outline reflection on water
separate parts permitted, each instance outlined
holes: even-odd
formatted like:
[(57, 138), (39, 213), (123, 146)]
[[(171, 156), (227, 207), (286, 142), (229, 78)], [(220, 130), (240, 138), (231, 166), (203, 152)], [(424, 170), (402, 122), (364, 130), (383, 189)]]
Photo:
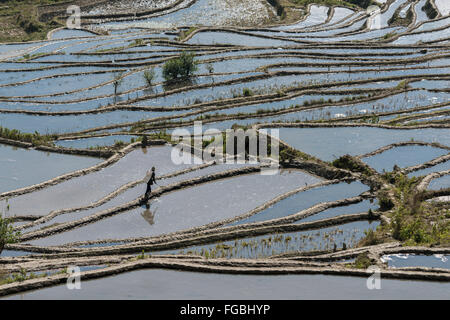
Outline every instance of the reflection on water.
[(154, 225), (155, 221), (154, 220), (156, 212), (156, 210), (153, 212), (150, 211), (150, 205), (148, 204), (145, 205), (146, 209), (141, 213), (141, 215), (144, 219), (146, 221), (151, 225)]

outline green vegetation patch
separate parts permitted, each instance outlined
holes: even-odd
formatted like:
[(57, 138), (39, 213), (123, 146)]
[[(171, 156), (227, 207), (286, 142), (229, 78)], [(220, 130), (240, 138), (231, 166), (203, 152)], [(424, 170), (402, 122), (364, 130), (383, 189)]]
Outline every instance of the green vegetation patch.
[(20, 232), (16, 231), (13, 226), (13, 221), (9, 218), (4, 217), (2, 213), (0, 211), (0, 253), (2, 252), (5, 245), (11, 243), (15, 243), (17, 242), (19, 237), (20, 237)]
[(171, 82), (178, 80), (187, 79), (193, 76), (193, 74), (198, 68), (198, 62), (194, 59), (196, 53), (183, 51), (180, 56), (172, 59), (166, 62), (163, 66), (162, 75), (166, 81)]
[(42, 135), (36, 131), (35, 133), (24, 133), (16, 129), (11, 129), (5, 128), (0, 126), (0, 137), (16, 141), (31, 143), (36, 146), (43, 145), (53, 145), (53, 140), (57, 137), (50, 135)]
[(425, 201), (425, 197), (426, 191), (419, 191), (415, 188), (421, 179), (414, 177), (411, 178), (399, 172), (391, 172), (383, 174), (383, 179), (395, 186), (392, 191), (395, 203), (388, 199), (387, 192), (383, 195), (378, 195), (379, 202), (381, 207), (385, 201), (389, 201), (390, 211), (385, 214), (390, 219), (390, 223), (384, 225), (375, 232), (380, 234), (370, 236), (380, 237), (383, 234), (389, 234), (391, 239), (397, 240), (408, 246), (420, 245), (431, 246), (448, 246), (450, 243), (450, 222), (448, 219), (449, 209), (434, 203)]
[(370, 168), (361, 161), (359, 161), (355, 158), (350, 155), (347, 154), (340, 157), (332, 162), (332, 165), (337, 168), (349, 170), (355, 172), (359, 172), (368, 176), (371, 176), (375, 174), (375, 172), (371, 170), (370, 169)]
[(16, 42), (36, 40), (41, 40), (46, 38), (47, 33), (51, 30), (63, 25), (63, 23), (55, 19), (48, 21), (40, 21), (38, 13), (38, 6), (43, 5), (64, 2), (64, 0), (0, 0), (0, 27), (1, 31), (0, 36), (0, 42)]

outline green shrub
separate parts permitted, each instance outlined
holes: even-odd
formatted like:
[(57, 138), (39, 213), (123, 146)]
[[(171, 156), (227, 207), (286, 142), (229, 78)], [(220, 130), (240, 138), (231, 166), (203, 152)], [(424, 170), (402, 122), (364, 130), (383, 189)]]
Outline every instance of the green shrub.
[(181, 30), (178, 37), (178, 41), (182, 41), (183, 40), (193, 33), (193, 32), (197, 30), (198, 28), (194, 26), (193, 26), (186, 30)]
[(122, 148), (125, 144), (126, 143), (120, 140), (115, 140), (114, 143), (114, 147), (118, 148)]
[(145, 70), (143, 74), (143, 76), (148, 86), (151, 86), (153, 81), (155, 77), (155, 72), (154, 68), (150, 68), (152, 69)]
[(367, 252), (365, 252), (360, 254), (359, 254), (355, 260), (355, 262), (354, 264), (356, 268), (361, 269), (366, 269), (373, 264), (370, 258), (369, 257)]
[(367, 176), (371, 176), (373, 174), (369, 169), (368, 167), (364, 165), (364, 163), (357, 161), (356, 158), (355, 158), (350, 155), (346, 154), (334, 160), (331, 164), (335, 167), (337, 168), (349, 170), (355, 172), (360, 172), (367, 175)]
[(162, 73), (165, 80), (168, 81), (172, 81), (180, 79), (186, 79), (192, 76), (195, 71), (197, 70), (198, 66), (198, 62), (194, 60), (195, 56), (195, 53), (182, 52), (180, 56), (176, 58), (172, 59), (168, 61), (164, 64)]
[(385, 39), (389, 39), (397, 35), (397, 33), (395, 32), (390, 32), (386, 34), (382, 37)]
[(383, 191), (380, 191), (378, 195), (378, 199), (380, 208), (381, 211), (385, 211), (390, 210), (394, 207), (394, 204), (392, 200), (389, 196), (387, 192)]
[(144, 44), (144, 43), (143, 39), (135, 39), (133, 43), (130, 44), (130, 47), (141, 46), (145, 45)]
[(20, 14), (16, 16), (17, 22), (19, 25), (27, 34), (39, 32), (43, 30), (43, 24), (38, 21), (35, 16), (29, 13), (20, 13)]
[(12, 223), (14, 221), (10, 220), (12, 219), (4, 218), (1, 213), (0, 214), (0, 253), (1, 253), (5, 245), (9, 243), (14, 243), (18, 241), (18, 237), (20, 236), (20, 233), (14, 230)]
[(377, 237), (376, 233), (371, 229), (364, 231), (365, 237), (362, 241), (362, 243), (364, 246), (368, 246), (375, 245), (380, 243), (379, 239)]
[(142, 139), (142, 143), (141, 141), (142, 145), (143, 146), (147, 146), (148, 144), (148, 137), (147, 136), (143, 136)]
[(405, 80), (401, 80), (403, 81), (400, 81), (396, 87), (396, 89), (400, 90), (403, 89), (407, 89), (409, 86), (407, 81)]
[(248, 97), (253, 95), (253, 93), (251, 89), (247, 88), (243, 88), (243, 96)]

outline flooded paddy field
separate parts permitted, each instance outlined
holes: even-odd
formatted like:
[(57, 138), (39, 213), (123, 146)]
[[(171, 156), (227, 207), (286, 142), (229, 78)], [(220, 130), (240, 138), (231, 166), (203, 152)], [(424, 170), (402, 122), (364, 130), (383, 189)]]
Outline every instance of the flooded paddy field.
[[(86, 282), (83, 294), (76, 290), (69, 291), (63, 286), (58, 286), (7, 297), (7, 299), (50, 299), (57, 296), (63, 299), (150, 299), (180, 299), (188, 295), (193, 299), (210, 299), (214, 297), (221, 299), (334, 299), (333, 290), (339, 290), (341, 299), (360, 299), (362, 294), (368, 299), (423, 299), (439, 299), (446, 295), (449, 289), (448, 283), (394, 280), (384, 280), (383, 292), (374, 290), (366, 292), (364, 287), (365, 279), (322, 275), (287, 275), (279, 276), (231, 275), (194, 273), (166, 270), (143, 270), (123, 274), (113, 277)], [(210, 286), (211, 281), (223, 289), (218, 292)], [(422, 289), (420, 293), (415, 290), (419, 285)], [(122, 289), (119, 291), (113, 289), (118, 287)], [(317, 290), (309, 290), (313, 286)]]
[(437, 254), (428, 256), (424, 255), (399, 254), (398, 254), (393, 255), (389, 255), (383, 256), (384, 260), (388, 261), (388, 265), (392, 268), (413, 267), (422, 266), (430, 268), (443, 268), (448, 269), (450, 266), (448, 262), (449, 256)]
[(59, 154), (33, 150), (29, 150), (6, 145), (0, 145), (0, 163), (1, 161), (0, 175), (2, 182), (0, 186), (0, 192), (5, 192), (35, 184), (75, 170), (86, 168), (98, 163), (102, 160), (92, 157), (75, 156)]
[[(304, 7), (269, 1), (180, 0), (142, 1), (119, 0), (99, 3), (83, 9), (81, 29), (56, 28), (47, 34), (47, 40), (0, 45), (0, 214), (12, 227), (7, 241), (0, 240), (0, 296), (10, 299), (149, 298), (278, 299), (327, 298), (369, 299), (448, 298), (449, 287), (450, 169), (450, 79), (449, 10), (446, 0), (399, 0), (380, 2), (380, 12), (372, 15), (359, 5), (328, 6), (324, 0)], [(66, 267), (80, 265), (84, 291), (66, 291)], [(383, 291), (368, 290), (365, 283), (371, 272), (375, 266), (381, 275)], [(226, 133), (247, 134), (234, 149)], [(144, 197), (152, 166), (156, 168), (151, 193)]]

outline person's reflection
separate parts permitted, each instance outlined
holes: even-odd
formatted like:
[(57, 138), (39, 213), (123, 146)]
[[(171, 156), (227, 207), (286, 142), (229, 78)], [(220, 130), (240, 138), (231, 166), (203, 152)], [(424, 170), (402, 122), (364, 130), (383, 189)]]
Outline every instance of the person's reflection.
[(142, 216), (150, 225), (154, 225), (154, 221), (155, 213), (157, 212), (153, 212), (153, 214), (150, 210), (150, 205), (148, 204), (146, 204), (146, 208), (141, 214)]

